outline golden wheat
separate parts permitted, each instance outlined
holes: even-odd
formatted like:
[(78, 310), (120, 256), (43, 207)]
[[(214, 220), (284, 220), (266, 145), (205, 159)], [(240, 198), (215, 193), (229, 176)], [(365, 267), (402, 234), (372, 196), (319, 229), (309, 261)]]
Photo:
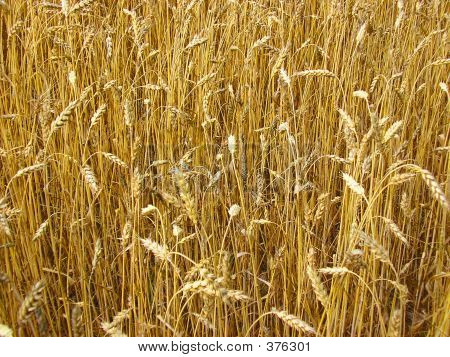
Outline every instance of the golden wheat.
[(1, 0), (0, 48), (0, 336), (289, 336), (294, 334), (325, 336), (446, 336), (450, 335), (448, 257), (450, 176), (448, 116), (449, 105), (447, 9), (445, 1), (299, 1), (291, 0), (143, 1), (73, 0), (51, 1)]

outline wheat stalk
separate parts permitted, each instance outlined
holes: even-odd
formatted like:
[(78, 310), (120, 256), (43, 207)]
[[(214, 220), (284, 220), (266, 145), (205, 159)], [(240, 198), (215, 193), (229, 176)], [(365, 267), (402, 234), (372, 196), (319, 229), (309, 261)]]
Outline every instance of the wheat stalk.
[(102, 152), (103, 155), (109, 160), (113, 163), (119, 166), (127, 169), (128, 167), (128, 165), (123, 161), (115, 155), (111, 153), (106, 152)]
[(90, 6), (91, 6), (94, 1), (95, 0), (82, 0), (72, 6), (68, 11), (70, 13), (80, 12), (81, 11), (86, 9)]
[(91, 280), (93, 275), (95, 272), (99, 259), (103, 249), (102, 248), (101, 240), (99, 239), (97, 239), (95, 244), (94, 255), (91, 264), (90, 280)]
[(275, 308), (272, 308), (271, 312), (279, 318), (285, 323), (289, 326), (299, 331), (307, 334), (316, 335), (316, 330), (310, 325), (304, 321), (297, 317), (288, 313), (288, 312), (283, 310), (279, 310)]
[(9, 237), (13, 236), (12, 235), (12, 233), (7, 216), (5, 214), (1, 213), (0, 214), (0, 227), (4, 234), (5, 234)]
[(360, 46), (365, 36), (367, 28), (368, 23), (366, 20), (360, 27), (358, 31), (355, 40), (357, 48), (358, 47)]
[(102, 104), (97, 110), (91, 118), (90, 121), (90, 128), (96, 126), (100, 119), (102, 115), (106, 112), (107, 106), (106, 104)]
[(382, 142), (385, 143), (387, 143), (397, 132), (401, 127), (403, 123), (402, 119), (398, 121), (394, 122), (386, 131), (383, 138)]
[(81, 169), (82, 174), (86, 182), (94, 195), (98, 193), (99, 191), (98, 181), (96, 176), (94, 172), (90, 166), (86, 165), (84, 165)]
[(398, 185), (411, 180), (411, 179), (415, 177), (415, 174), (413, 173), (400, 173), (402, 174), (397, 174), (393, 175), (390, 179), (390, 184), (397, 185)]
[(388, 336), (391, 337), (399, 337), (401, 333), (402, 323), (402, 314), (401, 310), (397, 309), (395, 310), (394, 310), (391, 316), (389, 323)]
[(432, 195), (440, 204), (446, 211), (450, 210), (450, 205), (442, 189), (431, 172), (416, 165), (410, 165), (413, 172), (419, 173), (422, 178), (430, 190)]
[(180, 197), (184, 205), (188, 216), (194, 224), (197, 224), (197, 214), (195, 204), (195, 198), (191, 195), (190, 191), (189, 186), (185, 178), (185, 176), (181, 170), (176, 169), (174, 174), (177, 186), (178, 186), (179, 190)]
[(214, 325), (209, 319), (202, 315), (197, 313), (193, 313), (193, 317), (194, 316), (201, 322), (204, 327), (213, 331), (217, 330), (216, 329)]
[(397, 238), (407, 246), (409, 246), (409, 242), (408, 240), (401, 230), (395, 223), (395, 222), (388, 218), (384, 217), (382, 217), (382, 218), (388, 227), (389, 229), (394, 235)]
[(367, 101), (368, 99), (368, 93), (366, 91), (362, 90), (357, 90), (353, 92), (353, 96)]
[(280, 50), (279, 53), (277, 60), (275, 62), (273, 67), (272, 68), (270, 78), (273, 78), (276, 74), (279, 71), (288, 55), (290, 46), (288, 45), (287, 45)]
[(40, 238), (45, 232), (47, 228), (49, 223), (49, 219), (47, 219), (39, 226), (34, 235), (32, 239), (32, 241), (34, 241)]
[(168, 261), (171, 262), (170, 253), (169, 249), (166, 245), (162, 245), (154, 241), (149, 238), (145, 239), (141, 239), (141, 242), (146, 249), (150, 251), (154, 254), (156, 258), (162, 262)]
[(11, 179), (11, 180), (19, 178), (41, 170), (45, 168), (46, 167), (46, 163), (39, 163), (34, 165), (26, 167), (17, 171), (17, 172)]
[(13, 337), (13, 333), (12, 329), (7, 326), (8, 325), (0, 324), (0, 337)]
[(388, 251), (378, 242), (370, 236), (365, 233), (361, 231), (358, 233), (362, 243), (370, 248), (370, 250), (376, 259), (380, 260), (380, 261), (385, 263), (392, 264), (389, 255)]
[(32, 288), (28, 295), (26, 296), (21, 305), (18, 312), (18, 320), (21, 325), (25, 324), (30, 318), (36, 309), (42, 304), (43, 300), (43, 296), (44, 290), (46, 285), (44, 280), (40, 280)]
[(359, 196), (364, 197), (365, 197), (365, 191), (363, 187), (350, 175), (346, 173), (343, 172), (342, 175), (345, 182), (349, 189)]
[(80, 306), (79, 305), (75, 305), (72, 310), (71, 315), (71, 323), (72, 333), (74, 337), (79, 337), (83, 336), (82, 327), (82, 310)]
[(195, 35), (185, 48), (184, 50), (186, 51), (192, 49), (201, 45), (207, 42), (208, 38), (206, 37), (202, 37), (198, 35)]
[(60, 129), (65, 126), (73, 113), (73, 112), (81, 102), (83, 102), (87, 95), (90, 89), (90, 87), (86, 87), (81, 94), (79, 98), (74, 100), (70, 102), (51, 124), (51, 126), (50, 135), (56, 131)]
[(305, 70), (297, 72), (292, 73), (292, 77), (319, 77), (332, 78), (336, 78), (336, 75), (332, 72), (326, 69), (308, 69), (310, 70)]
[(344, 267), (328, 267), (326, 268), (321, 268), (318, 270), (320, 273), (332, 275), (336, 275), (341, 276), (347, 274), (351, 272), (348, 268)]
[(325, 287), (322, 282), (320, 277), (315, 269), (314, 264), (314, 251), (312, 247), (308, 254), (308, 264), (306, 270), (307, 275), (310, 281), (313, 288), (315, 294), (317, 298), (326, 309), (328, 302), (328, 294)]
[(116, 314), (111, 322), (103, 322), (101, 323), (101, 327), (104, 331), (107, 334), (113, 337), (125, 337), (125, 335), (120, 328), (120, 325), (126, 320), (130, 317), (131, 308), (126, 309), (122, 310)]

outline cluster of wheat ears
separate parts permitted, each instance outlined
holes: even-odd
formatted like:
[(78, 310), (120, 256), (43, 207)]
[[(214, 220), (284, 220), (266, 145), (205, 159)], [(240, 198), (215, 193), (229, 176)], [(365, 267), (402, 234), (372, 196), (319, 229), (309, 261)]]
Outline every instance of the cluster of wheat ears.
[(444, 0), (304, 0), (126, 0), (84, 0), (80, 1), (0, 0), (0, 336), (444, 336), (450, 334), (449, 228), (450, 152), (448, 69), (448, 3)]

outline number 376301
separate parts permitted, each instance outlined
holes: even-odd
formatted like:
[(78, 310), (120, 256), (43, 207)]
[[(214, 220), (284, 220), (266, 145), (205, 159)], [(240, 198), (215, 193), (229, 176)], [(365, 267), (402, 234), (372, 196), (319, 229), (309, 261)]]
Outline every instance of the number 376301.
[(293, 351), (304, 352), (302, 351), (309, 352), (310, 350), (310, 344), (309, 342), (303, 343), (305, 342), (267, 342), (266, 346), (266, 350), (270, 352), (273, 351), (275, 352), (279, 351), (283, 351), (285, 352), (290, 351), (295, 352)]

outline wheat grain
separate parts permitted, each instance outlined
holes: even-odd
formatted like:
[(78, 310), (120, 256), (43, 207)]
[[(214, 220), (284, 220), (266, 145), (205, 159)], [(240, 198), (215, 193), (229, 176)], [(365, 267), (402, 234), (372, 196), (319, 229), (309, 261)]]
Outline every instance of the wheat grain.
[(51, 130), (50, 134), (65, 126), (73, 113), (73, 112), (78, 105), (82, 102), (83, 102), (87, 95), (90, 90), (90, 87), (86, 87), (80, 95), (80, 97), (70, 102), (67, 106), (56, 118), (51, 124)]
[(292, 73), (292, 77), (322, 77), (329, 78), (336, 77), (336, 75), (332, 72), (326, 69), (308, 69), (310, 70), (305, 70), (297, 72)]
[(0, 271), (0, 283), (8, 283), (9, 281), (9, 277), (4, 273)]
[(12, 329), (7, 326), (8, 325), (0, 324), (0, 337), (13, 337), (13, 333)]
[(75, 305), (72, 310), (71, 315), (71, 323), (72, 333), (74, 337), (79, 337), (83, 336), (82, 329), (82, 310), (80, 306), (79, 305)]
[(91, 6), (94, 1), (95, 0), (82, 0), (72, 6), (68, 11), (70, 13), (74, 13), (79, 12), (83, 10), (85, 10), (90, 6)]
[(297, 317), (288, 313), (288, 312), (283, 310), (279, 310), (273, 307), (271, 312), (281, 319), (284, 322), (289, 326), (299, 331), (307, 334), (316, 335), (316, 330), (310, 325), (304, 321)]
[(82, 174), (86, 182), (94, 195), (98, 193), (99, 191), (98, 181), (94, 172), (90, 166), (86, 165), (84, 165), (81, 169)]
[(398, 185), (411, 180), (411, 179), (415, 177), (415, 174), (413, 173), (400, 173), (402, 174), (397, 174), (393, 175), (390, 179), (390, 184), (397, 185)]
[(291, 84), (291, 80), (288, 74), (284, 68), (281, 68), (279, 71), (280, 77), (283, 82), (284, 82), (289, 88)]
[(203, 44), (209, 40), (205, 37), (202, 37), (198, 35), (195, 35), (189, 43), (185, 48), (184, 50), (186, 51), (194, 48), (199, 46)]
[(271, 38), (272, 37), (267, 35), (254, 42), (250, 48), (249, 52), (253, 51), (255, 49), (262, 47), (267, 44), (267, 43)]
[(47, 228), (49, 223), (49, 219), (47, 219), (39, 226), (34, 235), (32, 239), (32, 241), (34, 241), (40, 238), (45, 232)]
[(126, 336), (120, 328), (120, 326), (124, 321), (130, 317), (130, 313), (131, 309), (129, 308), (121, 311), (116, 314), (113, 319), (112, 322), (103, 322), (102, 321), (101, 326), (105, 333), (113, 337), (124, 337)]
[(30, 318), (36, 309), (42, 304), (43, 300), (43, 295), (45, 287), (45, 281), (41, 280), (36, 283), (32, 288), (28, 295), (26, 296), (21, 305), (18, 312), (18, 320), (21, 325), (25, 324)]
[(348, 174), (343, 172), (342, 175), (345, 182), (349, 189), (359, 196), (365, 197), (365, 191), (363, 187), (351, 176)]
[(389, 229), (394, 235), (397, 238), (407, 246), (409, 246), (409, 242), (408, 240), (401, 230), (391, 219), (384, 217), (382, 217), (382, 218), (388, 227)]
[(279, 54), (277, 59), (275, 62), (273, 67), (272, 68), (270, 78), (273, 78), (276, 74), (279, 71), (288, 55), (290, 47), (290, 45), (286, 45), (286, 46), (282, 48), (279, 52)]
[(90, 275), (91, 279), (95, 271), (98, 264), (99, 259), (103, 249), (102, 247), (101, 240), (99, 239), (97, 239), (95, 244), (94, 255), (91, 264), (91, 271)]
[(401, 333), (402, 315), (402, 314), (401, 310), (395, 309), (397, 310), (394, 310), (391, 316), (389, 323), (388, 336), (393, 337), (399, 337)]
[(311, 247), (308, 256), (308, 264), (306, 268), (306, 272), (309, 279), (313, 288), (315, 294), (317, 298), (326, 309), (328, 302), (328, 294), (325, 287), (322, 282), (320, 277), (314, 267), (314, 251)]
[(159, 209), (153, 205), (150, 204), (145, 207), (141, 209), (141, 214), (144, 215), (148, 215), (150, 213), (154, 212), (158, 210)]
[(34, 165), (26, 167), (17, 171), (17, 173), (13, 176), (11, 180), (14, 179), (29, 175), (32, 173), (39, 171), (45, 168), (46, 167), (46, 163), (39, 163)]
[(368, 23), (366, 22), (364, 22), (360, 27), (358, 31), (355, 40), (357, 48), (362, 42), (365, 36)]
[(201, 322), (204, 327), (213, 331), (217, 330), (216, 329), (215, 327), (209, 319), (197, 313), (193, 313), (194, 316)]
[(105, 152), (102, 152), (103, 155), (109, 160), (115, 164), (119, 166), (124, 168), (128, 168), (128, 165), (123, 161), (113, 154)]
[(442, 189), (431, 172), (416, 165), (411, 166), (413, 172), (419, 173), (422, 178), (425, 182), (429, 188), (433, 197), (439, 202), (444, 209), (448, 210), (450, 209), (450, 205)]
[(338, 111), (346, 126), (352, 131), (356, 133), (356, 129), (355, 124), (351, 117), (345, 111), (341, 109), (338, 109)]
[(320, 268), (318, 271), (321, 273), (325, 274), (336, 275), (341, 276), (350, 273), (350, 271), (348, 268), (344, 267), (330, 267), (328, 268)]
[(359, 234), (362, 244), (367, 246), (371, 249), (370, 250), (376, 259), (378, 259), (382, 262), (386, 263), (391, 264), (391, 262), (388, 251), (378, 242), (370, 236), (364, 232), (360, 231)]
[(233, 135), (229, 135), (227, 141), (228, 145), (228, 149), (231, 155), (233, 156), (236, 151), (236, 140), (234, 136)]
[(141, 239), (141, 242), (145, 248), (153, 253), (157, 259), (158, 259), (162, 262), (168, 261), (170, 262), (171, 261), (170, 256), (170, 252), (166, 245), (162, 245), (148, 238), (149, 239)]
[(64, 15), (65, 16), (67, 17), (69, 13), (69, 9), (70, 11), (68, 0), (61, 0), (61, 11)]
[(7, 216), (5, 214), (1, 213), (0, 214), (0, 227), (4, 234), (5, 234), (9, 237), (13, 236), (12, 235), (12, 233)]
[(353, 92), (353, 96), (355, 96), (356, 97), (367, 101), (368, 99), (368, 93), (366, 91), (360, 90), (358, 90)]
[(387, 143), (397, 132), (401, 127), (403, 123), (403, 121), (401, 120), (393, 123), (392, 126), (387, 129), (385, 133), (382, 141), (383, 143)]
[(107, 106), (106, 104), (102, 104), (97, 110), (91, 118), (90, 121), (90, 128), (94, 127), (99, 121), (103, 114), (106, 112)]
[(195, 201), (194, 197), (191, 195), (189, 187), (184, 174), (177, 168), (174, 173), (177, 186), (178, 186), (179, 190), (180, 197), (183, 202), (185, 208), (188, 216), (192, 221), (195, 225), (197, 222), (197, 215)]
[(351, 160), (337, 156), (338, 155), (328, 154), (330, 155), (325, 155), (325, 157), (329, 158), (333, 161), (346, 165), (351, 164)]

